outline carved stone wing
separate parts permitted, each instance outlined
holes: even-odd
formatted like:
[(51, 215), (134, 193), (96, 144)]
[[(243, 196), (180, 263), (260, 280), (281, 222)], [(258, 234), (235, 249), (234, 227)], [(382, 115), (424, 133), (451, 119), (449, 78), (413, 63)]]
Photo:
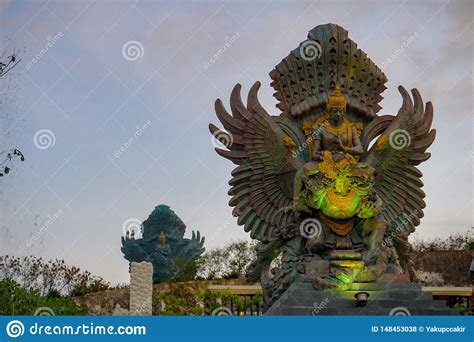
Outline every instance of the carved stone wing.
[(394, 243), (396, 248), (406, 250), (408, 244), (407, 237), (413, 232), (423, 216), (424, 200), (425, 194), (421, 189), (423, 185), (421, 180), (422, 174), (416, 166), (430, 157), (430, 153), (425, 152), (434, 140), (436, 132), (431, 127), (433, 115), (433, 108), (431, 102), (427, 102), (425, 109), (418, 90), (412, 89), (414, 103), (406, 90), (400, 85), (399, 90), (403, 99), (403, 103), (396, 117), (383, 120), (387, 123), (385, 129), (367, 154), (364, 160), (376, 169), (375, 187), (384, 204), (382, 213), (387, 229), (385, 233), (386, 241)]
[(257, 93), (261, 82), (256, 82), (251, 89), (248, 96), (247, 108), (243, 105), (240, 94), (241, 85), (237, 84), (234, 88), (231, 95), (231, 103), (232, 116), (227, 112), (220, 99), (216, 99), (215, 106), (216, 113), (227, 133), (210, 124), (209, 128), (214, 137), (218, 138), (224, 134), (229, 134), (225, 139), (227, 150), (216, 148), (218, 154), (230, 160), (238, 166), (232, 172), (233, 177), (229, 183), (231, 187), (228, 194), (232, 197), (228, 205), (234, 207), (233, 215), (238, 217), (237, 223), (244, 226), (244, 230), (250, 233), (252, 238), (262, 241), (272, 241), (278, 239), (282, 229), (293, 219), (280, 209), (291, 204), (292, 198), (292, 180), (297, 167), (298, 160), (292, 157), (284, 142), (285, 134), (276, 121), (275, 117), (270, 116), (258, 101)]

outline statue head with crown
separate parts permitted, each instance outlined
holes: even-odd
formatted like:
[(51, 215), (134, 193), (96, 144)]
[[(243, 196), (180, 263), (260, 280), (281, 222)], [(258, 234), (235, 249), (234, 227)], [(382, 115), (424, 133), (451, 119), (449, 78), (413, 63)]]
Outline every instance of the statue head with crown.
[(345, 98), (341, 91), (338, 83), (337, 83), (333, 92), (329, 98), (327, 104), (327, 108), (331, 124), (336, 125), (336, 126), (340, 125), (345, 117), (346, 113), (346, 107), (347, 103)]
[[(215, 149), (219, 154), (237, 165), (232, 174), (229, 205), (233, 207), (237, 221), (252, 238), (260, 241), (256, 259), (247, 272), (248, 279), (261, 282), (266, 307), (270, 307), (292, 285), (311, 283), (317, 291), (330, 288), (348, 291), (370, 284), (380, 287), (395, 276), (410, 279), (413, 275), (408, 256), (410, 248), (408, 237), (420, 222), (424, 206), (421, 173), (415, 166), (430, 157), (426, 150), (434, 140), (435, 132), (431, 129), (432, 107), (429, 102), (424, 106), (418, 90), (412, 89), (413, 100), (403, 87), (399, 87), (404, 103), (397, 115), (377, 116), (387, 77), (348, 36), (348, 32), (337, 24), (315, 26), (308, 34), (308, 39), (295, 49), (270, 72), (280, 115), (272, 116), (259, 103), (257, 93), (261, 83), (256, 82), (249, 92), (247, 106), (242, 103), (239, 83), (231, 93), (231, 115), (218, 98), (215, 105), (217, 116), (233, 139), (227, 150)], [(320, 45), (320, 54), (310, 57), (303, 55), (308, 42)], [(281, 252), (281, 266), (272, 266), (272, 260)], [(211, 124), (211, 134), (220, 134), (222, 130)], [(408, 143), (401, 145), (404, 135), (408, 136)]]

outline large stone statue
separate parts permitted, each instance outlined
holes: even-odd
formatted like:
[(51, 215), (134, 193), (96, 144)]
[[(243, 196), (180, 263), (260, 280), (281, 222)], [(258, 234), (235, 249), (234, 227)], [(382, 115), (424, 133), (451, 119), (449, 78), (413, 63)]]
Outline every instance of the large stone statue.
[(185, 239), (184, 235), (186, 227), (180, 218), (167, 205), (158, 205), (153, 211), (146, 220), (142, 223), (142, 238), (136, 240), (134, 236), (129, 235), (122, 237), (122, 249), (125, 259), (131, 262), (140, 262), (147, 261), (153, 263), (153, 279), (154, 283), (167, 281), (172, 279), (187, 280), (195, 279), (196, 271), (195, 261), (204, 251), (204, 236), (202, 239), (198, 230), (196, 234), (193, 230), (191, 239)]
[[(315, 27), (309, 32), (308, 39), (286, 57), (270, 73), (280, 116), (271, 116), (260, 104), (256, 95), (261, 84), (257, 81), (250, 90), (246, 106), (242, 103), (239, 84), (232, 90), (229, 115), (219, 98), (215, 103), (216, 113), (226, 132), (211, 124), (210, 132), (221, 140), (229, 142), (226, 150), (217, 148), (217, 153), (238, 165), (232, 172), (230, 195), (237, 221), (252, 238), (260, 241), (257, 259), (248, 271), (249, 280), (260, 281), (264, 292), (264, 302), (270, 313), (309, 314), (308, 311), (285, 311), (282, 300), (289, 307), (301, 308), (317, 301), (321, 293), (344, 297), (352, 303), (355, 295), (363, 306), (365, 295), (374, 300), (378, 293), (393, 289), (392, 283), (407, 291), (413, 273), (407, 256), (410, 249), (408, 237), (420, 222), (425, 204), (420, 171), (415, 167), (430, 157), (426, 150), (435, 139), (435, 131), (431, 129), (433, 110), (431, 103), (424, 105), (418, 90), (412, 89), (413, 100), (403, 87), (399, 87), (403, 103), (397, 115), (377, 116), (387, 77), (348, 36), (348, 32), (338, 25), (328, 24)], [(431, 300), (422, 296), (419, 287), (410, 287), (414, 299), (427, 300), (421, 306), (432, 308)], [(281, 255), (281, 266), (269, 267), (277, 255)], [(307, 304), (287, 302), (298, 298)], [(374, 309), (368, 314), (385, 314)], [(230, 135), (225, 139), (220, 138), (225, 134)]]

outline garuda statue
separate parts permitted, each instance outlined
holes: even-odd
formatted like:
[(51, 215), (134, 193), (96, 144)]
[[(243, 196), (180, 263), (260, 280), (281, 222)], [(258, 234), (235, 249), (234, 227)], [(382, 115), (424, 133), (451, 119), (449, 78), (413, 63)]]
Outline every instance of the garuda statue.
[(122, 238), (122, 250), (125, 258), (130, 262), (138, 262), (147, 261), (153, 263), (153, 279), (155, 283), (168, 281), (172, 279), (177, 279), (183, 281), (194, 279), (196, 272), (196, 266), (195, 261), (204, 251), (204, 237), (201, 238), (199, 230), (196, 234), (193, 230), (191, 239), (184, 238), (186, 227), (182, 220), (167, 205), (158, 205), (149, 216), (142, 224), (142, 238), (136, 239), (134, 235), (127, 235)]
[[(386, 76), (348, 36), (347, 30), (332, 23), (315, 27), (309, 32), (308, 39), (281, 61), (270, 73), (280, 115), (272, 116), (260, 105), (257, 94), (261, 82), (256, 82), (250, 90), (246, 106), (241, 100), (239, 83), (233, 89), (230, 99), (231, 115), (218, 98), (215, 103), (216, 114), (226, 131), (210, 124), (210, 132), (225, 144), (227, 149), (216, 149), (217, 153), (238, 165), (232, 172), (230, 195), (234, 215), (252, 238), (260, 241), (257, 259), (246, 273), (250, 280), (261, 282), (267, 309), (293, 284), (300, 282), (311, 283), (314, 289), (350, 290), (356, 283), (376, 283), (381, 280), (414, 276), (407, 256), (410, 250), (408, 237), (419, 223), (425, 207), (422, 176), (416, 166), (431, 156), (426, 151), (435, 139), (435, 131), (431, 129), (433, 110), (431, 102), (424, 104), (418, 90), (412, 89), (412, 97), (403, 87), (399, 87), (403, 102), (397, 115), (379, 115), (381, 94), (385, 90)], [(281, 256), (281, 266), (271, 267), (273, 259)]]

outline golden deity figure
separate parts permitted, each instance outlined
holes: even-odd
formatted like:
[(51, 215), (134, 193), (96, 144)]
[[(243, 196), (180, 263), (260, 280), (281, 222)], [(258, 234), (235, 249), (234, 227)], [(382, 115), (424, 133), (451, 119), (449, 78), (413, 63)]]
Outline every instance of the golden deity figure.
[(346, 116), (346, 107), (347, 103), (345, 98), (340, 89), (337, 83), (335, 88), (328, 100), (327, 105), (327, 113), (324, 115), (312, 125), (312, 159), (318, 161), (322, 161), (324, 151), (330, 151), (335, 162), (336, 161), (346, 158), (347, 154), (357, 157), (363, 153), (363, 148), (360, 140), (358, 131), (355, 124), (351, 123)]
[[(387, 77), (379, 67), (350, 39), (347, 31), (337, 24), (318, 25), (309, 31), (307, 39), (289, 53), (270, 73), (280, 115), (270, 115), (257, 99), (260, 82), (255, 82), (249, 92), (247, 104), (242, 103), (240, 83), (232, 89), (229, 113), (220, 99), (215, 102), (216, 115), (233, 142), (215, 151), (238, 166), (232, 172), (229, 193), (237, 222), (254, 239), (259, 241), (256, 260), (252, 262), (247, 272), (248, 280), (261, 283), (266, 314), (273, 315), (313, 312), (314, 306), (302, 307), (300, 303), (289, 304), (288, 298), (326, 298), (326, 288), (336, 289), (334, 297), (346, 300), (356, 293), (382, 293), (392, 281), (396, 284), (392, 293), (382, 298), (390, 298), (401, 288), (412, 289), (407, 280), (415, 279), (410, 259), (411, 249), (408, 238), (422, 218), (425, 205), (420, 171), (416, 167), (431, 156), (426, 151), (435, 139), (435, 131), (431, 129), (433, 110), (431, 102), (424, 103), (417, 89), (412, 89), (412, 96), (400, 85), (403, 104), (397, 115), (378, 115)], [(309, 59), (305, 54), (308, 41), (320, 43), (317, 57)], [(386, 315), (393, 304), (381, 302), (374, 298), (378, 312)], [(224, 132), (211, 123), (209, 129), (214, 138)], [(421, 290), (407, 302), (408, 307), (421, 296)], [(277, 267), (274, 262), (277, 255), (282, 256)], [(337, 300), (331, 312), (338, 312)]]

